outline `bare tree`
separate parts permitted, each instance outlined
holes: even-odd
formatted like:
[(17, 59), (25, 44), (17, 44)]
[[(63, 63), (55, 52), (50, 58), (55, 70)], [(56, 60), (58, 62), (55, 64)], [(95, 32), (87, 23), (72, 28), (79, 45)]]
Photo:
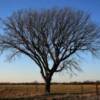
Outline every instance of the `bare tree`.
[(53, 76), (55, 72), (60, 72), (65, 69), (69, 69), (72, 70), (72, 68), (78, 69), (78, 63), (75, 59), (75, 54), (79, 54), (80, 51), (85, 51), (90, 52), (95, 55), (100, 48), (100, 30), (98, 26), (94, 23), (91, 21), (90, 16), (85, 13), (82, 11), (78, 11), (68, 8), (65, 8), (61, 9), (50, 9), (42, 11), (26, 10), (22, 10), (15, 12), (9, 17), (8, 17), (4, 20), (3, 21), (4, 33), (0, 35), (0, 48), (1, 52), (8, 50), (11, 52), (8, 58), (8, 59), (12, 59), (15, 56), (19, 54), (24, 54), (31, 58), (38, 66), (40, 69), (41, 74), (44, 80), (46, 85), (45, 86), (46, 93), (50, 93), (50, 84)]

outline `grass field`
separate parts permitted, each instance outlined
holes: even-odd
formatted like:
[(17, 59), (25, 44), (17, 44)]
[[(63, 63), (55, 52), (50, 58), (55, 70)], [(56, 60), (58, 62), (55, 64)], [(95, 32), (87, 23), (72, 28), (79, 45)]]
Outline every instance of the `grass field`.
[[(38, 95), (43, 95), (45, 93), (44, 90), (44, 84), (35, 85), (33, 84), (34, 85), (30, 84), (1, 84), (0, 87), (0, 98), (14, 98), (19, 97), (17, 98), (24, 97), (32, 97)], [(92, 94), (92, 95), (96, 94), (96, 84), (55, 84), (51, 85), (51, 93), (54, 94), (59, 94), (57, 95), (64, 94), (82, 94), (80, 95), (88, 94)], [(98, 93), (99, 95), (100, 87), (100, 83), (98, 86)]]

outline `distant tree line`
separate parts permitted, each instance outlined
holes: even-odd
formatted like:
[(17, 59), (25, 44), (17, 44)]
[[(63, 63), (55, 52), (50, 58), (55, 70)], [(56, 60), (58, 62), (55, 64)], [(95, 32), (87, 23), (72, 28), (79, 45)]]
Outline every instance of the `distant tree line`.
[[(90, 81), (86, 80), (88, 81), (78, 82), (77, 81), (71, 82), (60, 82), (62, 83), (57, 82), (53, 82), (51, 83), (52, 85), (59, 84), (69, 85), (73, 85), (86, 84), (100, 84), (100, 83), (99, 79), (98, 81)], [(45, 83), (37, 82), (38, 83), (34, 82), (31, 82), (27, 83), (29, 82), (21, 83), (12, 83), (14, 82), (10, 83), (8, 82), (6, 83), (0, 83), (0, 85), (45, 85)]]

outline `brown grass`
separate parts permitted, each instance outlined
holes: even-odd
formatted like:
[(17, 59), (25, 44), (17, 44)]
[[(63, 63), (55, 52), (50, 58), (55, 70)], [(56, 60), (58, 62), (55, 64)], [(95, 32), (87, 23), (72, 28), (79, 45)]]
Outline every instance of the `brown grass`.
[[(19, 85), (15, 84), (17, 85), (7, 84), (9, 85), (5, 84), (7, 85), (0, 85), (0, 98), (10, 98), (14, 97), (12, 98), (19, 97), (31, 97), (37, 95), (43, 95), (45, 93), (44, 90), (44, 85)], [(71, 85), (67, 84), (68, 85), (64, 84), (55, 84), (51, 86), (51, 93), (54, 94), (59, 94), (59, 95), (62, 94), (66, 95), (67, 94), (71, 94), (69, 93), (74, 94), (80, 94), (82, 95), (87, 94), (89, 96), (92, 92), (92, 95), (96, 94), (96, 85), (94, 84), (88, 84), (80, 85), (82, 84), (73, 85), (75, 84)], [(99, 86), (99, 91), (100, 89), (100, 84)], [(56, 96), (59, 97), (58, 95)]]

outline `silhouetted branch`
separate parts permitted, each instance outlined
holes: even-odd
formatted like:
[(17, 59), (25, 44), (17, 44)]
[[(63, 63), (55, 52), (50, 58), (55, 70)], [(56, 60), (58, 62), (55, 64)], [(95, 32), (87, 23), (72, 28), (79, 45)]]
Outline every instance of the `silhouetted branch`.
[[(79, 52), (84, 52), (82, 51), (90, 52), (94, 55), (98, 55), (98, 51), (100, 51), (100, 29), (96, 24), (91, 21), (90, 16), (82, 11), (78, 11), (68, 8), (64, 8), (62, 9), (50, 9), (42, 11), (26, 10), (22, 10), (15, 12), (10, 16), (3, 20), (4, 33), (0, 35), (0, 49), (1, 53), (6, 50), (13, 51), (9, 56), (10, 58), (11, 59), (20, 53), (24, 54), (31, 58), (37, 64), (40, 69), (40, 71), (46, 83), (48, 83), (47, 86), (49, 86), (53, 75), (55, 72), (59, 72), (65, 69), (69, 70), (73, 72), (72, 68), (79, 70), (78, 64), (77, 66), (78, 61), (74, 60), (77, 58), (71, 59), (74, 55), (78, 53)], [(50, 63), (51, 60), (51, 65)]]

